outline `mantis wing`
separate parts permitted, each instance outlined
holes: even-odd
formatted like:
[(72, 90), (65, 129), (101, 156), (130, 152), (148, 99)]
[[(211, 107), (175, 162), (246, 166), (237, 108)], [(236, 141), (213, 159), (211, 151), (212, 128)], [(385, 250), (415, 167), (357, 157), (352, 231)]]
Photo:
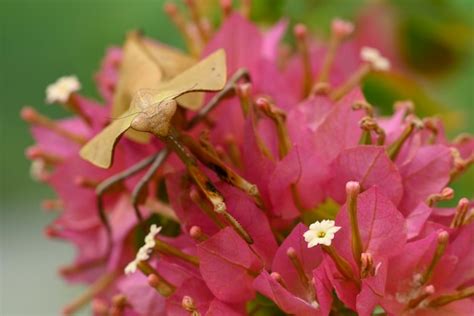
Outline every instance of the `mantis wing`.
[[(159, 84), (157, 91), (159, 91), (154, 97), (154, 101), (158, 103), (162, 101), (172, 94), (174, 99), (175, 98), (187, 93), (201, 91), (219, 91), (225, 86), (227, 74), (225, 51), (220, 49), (185, 71), (175, 77), (169, 81)], [(191, 106), (184, 103), (179, 103), (184, 107), (191, 110), (198, 110), (202, 103), (197, 106)]]
[(114, 148), (121, 135), (129, 129), (131, 123), (138, 113), (133, 113), (133, 108), (124, 113), (121, 117), (113, 121), (85, 145), (80, 149), (80, 156), (84, 159), (101, 168), (108, 168), (112, 165)]

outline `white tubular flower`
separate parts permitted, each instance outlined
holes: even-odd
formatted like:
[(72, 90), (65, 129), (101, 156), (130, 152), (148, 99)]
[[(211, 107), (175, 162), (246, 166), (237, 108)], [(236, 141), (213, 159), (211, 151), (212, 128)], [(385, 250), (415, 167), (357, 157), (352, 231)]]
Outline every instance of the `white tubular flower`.
[(30, 167), (30, 175), (32, 179), (39, 182), (43, 179), (43, 175), (45, 175), (46, 171), (46, 164), (43, 159), (34, 159), (31, 164)]
[(365, 47), (362, 47), (360, 52), (360, 56), (363, 61), (370, 62), (380, 57), (380, 53), (377, 49), (369, 47), (363, 46)]
[(303, 235), (305, 240), (308, 244), (308, 248), (314, 247), (319, 244), (330, 246), (336, 232), (340, 230), (341, 227), (335, 226), (335, 222), (332, 220), (324, 220), (322, 221), (317, 221), (310, 225), (308, 230)]
[(76, 76), (66, 76), (60, 78), (55, 82), (47, 86), (46, 91), (46, 102), (50, 104), (55, 103), (66, 103), (72, 93), (77, 91), (81, 89), (81, 84)]
[(149, 247), (154, 247), (156, 242), (155, 243), (155, 238), (157, 234), (161, 231), (162, 227), (160, 226), (159, 228), (156, 224), (152, 224), (150, 227), (150, 231), (147, 235), (144, 240), (145, 241), (145, 245), (149, 245)]
[(369, 47), (363, 47), (360, 52), (360, 58), (364, 61), (370, 64), (374, 70), (381, 71), (388, 71), (390, 68), (390, 61), (381, 55), (379, 51), (377, 49)]
[(126, 275), (136, 272), (138, 264), (142, 261), (148, 260), (153, 249), (156, 243), (155, 238), (157, 234), (161, 231), (162, 227), (158, 227), (158, 226), (154, 224), (150, 226), (150, 231), (145, 238), (145, 243), (138, 251), (134, 260), (129, 263), (125, 268), (124, 271)]

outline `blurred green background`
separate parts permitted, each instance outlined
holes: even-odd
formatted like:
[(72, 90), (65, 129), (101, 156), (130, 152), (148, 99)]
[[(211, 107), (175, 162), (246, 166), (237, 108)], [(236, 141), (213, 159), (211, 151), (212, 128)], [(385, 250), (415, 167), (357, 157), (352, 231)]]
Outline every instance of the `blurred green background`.
[[(52, 215), (42, 212), (39, 206), (41, 199), (54, 197), (53, 193), (42, 185), (33, 182), (29, 176), (29, 164), (24, 157), (24, 149), (32, 144), (27, 125), (18, 118), (22, 105), (32, 105), (40, 111), (53, 117), (60, 117), (66, 114), (60, 107), (44, 105), (45, 87), (62, 75), (75, 74), (81, 79), (84, 95), (97, 96), (93, 76), (107, 47), (121, 44), (126, 30), (141, 28), (149, 35), (169, 44), (183, 46), (178, 34), (162, 12), (163, 0), (0, 0), (0, 97), (2, 113), (0, 117), (1, 138), (0, 191), (0, 316), (55, 315), (68, 300), (80, 292), (80, 288), (66, 286), (57, 276), (55, 268), (72, 260), (73, 252), (67, 245), (47, 240), (42, 235), (43, 227), (52, 219)], [(467, 122), (474, 120), (474, 57), (474, 43), (472, 33), (474, 25), (474, 1), (468, 0), (400, 0), (389, 1), (397, 15), (397, 28), (400, 38), (400, 54), (404, 57), (407, 66), (422, 88), (413, 88), (410, 82), (387, 83), (379, 78), (368, 78), (365, 88), (368, 98), (386, 111), (395, 97), (406, 97), (400, 90), (408, 85), (423, 114), (441, 110), (450, 122), (450, 135), (460, 131), (474, 131), (474, 125)], [(359, 0), (254, 0), (253, 18), (262, 23), (274, 22), (282, 15), (289, 15), (293, 21), (304, 20), (313, 30), (319, 28), (327, 32), (329, 22), (334, 15), (354, 20), (365, 1)], [(455, 187), (458, 196), (472, 197), (474, 184), (472, 170)], [(431, 62), (431, 67), (418, 69), (420, 58)]]

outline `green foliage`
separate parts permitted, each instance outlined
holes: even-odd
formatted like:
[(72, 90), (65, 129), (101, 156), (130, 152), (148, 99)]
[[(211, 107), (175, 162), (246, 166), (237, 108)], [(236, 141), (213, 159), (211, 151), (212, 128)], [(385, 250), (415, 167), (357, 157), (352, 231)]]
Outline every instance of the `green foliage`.
[(269, 299), (261, 294), (257, 293), (256, 297), (252, 301), (248, 302), (246, 307), (248, 315), (255, 316), (285, 316), (286, 314), (277, 307), (274, 302)]
[(302, 222), (308, 225), (317, 221), (328, 219), (334, 220), (340, 208), (339, 204), (330, 198), (327, 198), (324, 202), (311, 210), (302, 214)]

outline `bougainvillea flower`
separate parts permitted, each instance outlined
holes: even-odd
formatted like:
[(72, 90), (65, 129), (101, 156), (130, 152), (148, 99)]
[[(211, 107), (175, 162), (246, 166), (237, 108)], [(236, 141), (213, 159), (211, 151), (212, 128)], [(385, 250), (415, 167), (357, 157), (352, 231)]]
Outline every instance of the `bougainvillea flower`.
[[(134, 274), (127, 276), (118, 282), (117, 286), (122, 294), (126, 295), (128, 303), (130, 304), (133, 309), (141, 315), (158, 315), (163, 314), (166, 308), (166, 299), (157, 293), (157, 290), (152, 287), (148, 284), (147, 277), (140, 273), (134, 273)], [(174, 287), (179, 287), (188, 279), (193, 277), (193, 274), (183, 269), (177, 265), (165, 262), (160, 262), (160, 258), (159, 261), (151, 263), (157, 271), (171, 283)]]
[(390, 315), (467, 315), (471, 312), (474, 305), (472, 298), (464, 299), (472, 294), (472, 286), (474, 278), (472, 267), (474, 263), (472, 256), (465, 251), (473, 239), (472, 225), (468, 225), (458, 232), (452, 232), (450, 237), (447, 231), (434, 232), (422, 239), (407, 243), (402, 253), (390, 259), (388, 265), (387, 294), (383, 300), (382, 305)]
[(172, 297), (167, 302), (166, 310), (169, 315), (186, 316), (193, 312), (198, 312), (202, 315), (212, 316), (225, 315), (234, 316), (243, 315), (243, 306), (228, 304), (218, 300), (214, 296), (209, 290), (206, 285), (202, 280), (192, 278), (185, 281), (180, 288), (178, 288)]
[(102, 61), (101, 66), (99, 70), (95, 75), (95, 80), (97, 84), (99, 92), (104, 101), (106, 105), (111, 105), (113, 102), (114, 94), (119, 76), (119, 68), (121, 63), (122, 55), (122, 49), (118, 47), (112, 47), (106, 50), (105, 56)]
[[(350, 182), (347, 186), (348, 194), (348, 202), (341, 209), (335, 221), (341, 228), (333, 242), (332, 246), (337, 255), (326, 261), (328, 274), (338, 296), (347, 306), (357, 311), (361, 315), (370, 315), (377, 302), (379, 297), (384, 295), (385, 285), (386, 259), (398, 253), (403, 247), (406, 241), (405, 221), (402, 215), (396, 208), (388, 197), (383, 194), (381, 189), (374, 186), (359, 194), (360, 186)], [(338, 260), (344, 260), (349, 266), (349, 271), (345, 271)]]
[(33, 178), (51, 186), (58, 197), (43, 204), (59, 214), (45, 231), (47, 236), (70, 242), (77, 250), (74, 262), (59, 271), (68, 282), (88, 284), (85, 293), (65, 307), (64, 314), (71, 314), (91, 301), (93, 315), (155, 316), (168, 315), (218, 316), (290, 314), (300, 316), (356, 313), (367, 316), (382, 308), (389, 315), (468, 315), (473, 307), (473, 202), (460, 197), (455, 207), (444, 207), (456, 194), (450, 186), (474, 161), (472, 137), (464, 135), (450, 142), (439, 119), (415, 117), (412, 102), (396, 102), (394, 115), (379, 117), (377, 109), (366, 101), (361, 88), (362, 79), (371, 72), (388, 71), (393, 61), (381, 54), (388, 47), (349, 38), (356, 25), (336, 18), (331, 22), (329, 43), (312, 39), (310, 31), (302, 24), (294, 25), (295, 53), (285, 50), (282, 44), (288, 23), (284, 19), (263, 32), (249, 20), (250, 3), (243, 0), (241, 12), (234, 12), (231, 1), (221, 1), (222, 23), (216, 28), (198, 1), (185, 1), (190, 14), (183, 15), (178, 7), (169, 3), (164, 9), (183, 36), (189, 52), (182, 52), (133, 31), (127, 35), (123, 47), (110, 48), (95, 79), (106, 106), (79, 95), (80, 82), (73, 78), (64, 78), (48, 88), (48, 99), (72, 111), (76, 117), (54, 121), (27, 107), (21, 117), (31, 125), (36, 145), (26, 150)]
[[(358, 125), (361, 114), (351, 110), (351, 104), (362, 97), (358, 91), (352, 91), (337, 104), (333, 104), (331, 100), (324, 96), (312, 96), (289, 111), (286, 122), (289, 137), (292, 146), (289, 150), (288, 154), (277, 163), (271, 177), (269, 190), (274, 212), (284, 218), (291, 218), (298, 215), (302, 209), (310, 209), (324, 200), (325, 194), (324, 184), (328, 179), (330, 171), (328, 167), (331, 161), (336, 157), (340, 150), (351, 147), (357, 144), (360, 132)], [(333, 124), (335, 120), (346, 119), (344, 124)], [(297, 191), (297, 202), (293, 200)], [(326, 148), (325, 150), (320, 151), (316, 148)], [(269, 159), (262, 156), (261, 160)], [(331, 149), (327, 149), (329, 142)], [(272, 164), (266, 161), (266, 165)]]
[(332, 176), (327, 188), (330, 196), (341, 204), (345, 199), (344, 186), (349, 181), (358, 181), (362, 188), (369, 188), (375, 185), (396, 205), (401, 201), (403, 190), (402, 179), (397, 168), (388, 156), (384, 148), (379, 146), (357, 146), (344, 151), (331, 163), (331, 174)]
[(433, 145), (431, 146), (425, 146), (419, 149), (413, 158), (409, 161), (405, 163), (399, 168), (403, 183), (404, 192), (403, 193), (403, 200), (400, 204), (400, 210), (405, 214), (414, 209), (420, 202), (425, 200), (430, 194), (439, 192), (447, 185), (450, 179), (450, 174), (452, 162), (452, 158), (451, 153), (448, 147), (443, 145)]
[[(255, 93), (262, 93), (270, 95), (279, 106), (285, 107), (290, 100), (291, 91), (285, 83), (282, 78), (278, 76), (278, 72), (275, 63), (278, 50), (277, 42), (281, 35), (285, 27), (284, 23), (280, 24), (274, 31), (263, 35), (257, 27), (237, 13), (234, 13), (224, 21), (223, 25), (204, 49), (204, 56), (218, 49), (224, 49), (227, 57), (228, 74), (232, 74), (240, 68), (243, 67), (248, 70), (255, 83), (253, 87)], [(250, 47), (253, 49), (247, 49), (244, 47)]]
[(321, 263), (323, 258), (321, 250), (317, 248), (309, 249), (303, 237), (303, 233), (308, 229), (303, 225), (299, 223), (281, 245), (276, 254), (272, 266), (272, 272), (270, 275), (267, 271), (263, 271), (254, 282), (254, 287), (261, 293), (272, 299), (281, 309), (290, 314), (301, 315), (328, 315), (327, 307), (331, 305), (331, 301), (327, 301), (328, 295), (324, 283), (328, 283), (324, 275), (323, 280), (319, 279), (313, 280), (313, 272)]
[[(200, 259), (200, 271), (207, 285), (215, 296), (219, 299), (226, 302), (235, 303), (243, 302), (253, 297), (254, 293), (252, 286), (253, 281), (263, 267), (263, 263), (237, 233), (230, 228), (225, 228), (209, 239), (199, 244), (198, 249), (198, 255)], [(226, 246), (232, 243), (232, 249)]]

